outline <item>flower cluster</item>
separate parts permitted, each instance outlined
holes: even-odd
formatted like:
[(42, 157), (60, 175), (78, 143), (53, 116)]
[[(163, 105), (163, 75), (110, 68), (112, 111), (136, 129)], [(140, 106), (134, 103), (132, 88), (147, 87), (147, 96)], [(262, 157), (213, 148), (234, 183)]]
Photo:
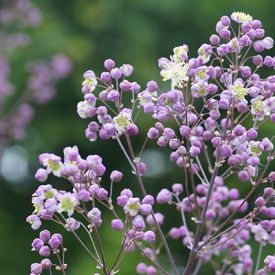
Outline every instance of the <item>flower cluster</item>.
[[(94, 244), (93, 251), (88, 252), (104, 275), (116, 273), (124, 251), (130, 252), (137, 247), (146, 261), (137, 264), (136, 271), (140, 274), (179, 274), (179, 266), (185, 266), (183, 275), (198, 274), (205, 264), (214, 263), (214, 274), (249, 274), (266, 275), (275, 271), (274, 264), (275, 255), (269, 255), (263, 260), (263, 248), (275, 245), (275, 210), (274, 199), (275, 172), (270, 169), (275, 155), (273, 137), (261, 137), (261, 125), (267, 121), (275, 123), (275, 75), (261, 76), (261, 70), (275, 67), (275, 57), (261, 55), (263, 51), (271, 49), (274, 43), (272, 38), (266, 36), (261, 22), (242, 12), (233, 12), (231, 18), (224, 15), (216, 25), (216, 33), (211, 35), (209, 41), (199, 47), (196, 57), (190, 58), (188, 46), (184, 44), (174, 48), (170, 58), (159, 58), (158, 63), (162, 80), (171, 82), (171, 88), (164, 92), (154, 80), (149, 81), (143, 90), (137, 82), (130, 80), (134, 69), (130, 64), (117, 65), (112, 59), (105, 60), (103, 72), (98, 76), (91, 70), (85, 71), (82, 86), (84, 100), (77, 104), (78, 115), (84, 119), (91, 119), (85, 132), (87, 138), (91, 141), (113, 139), (122, 150), (141, 192), (138, 196), (129, 189), (123, 189), (117, 197), (113, 197), (113, 184), (124, 180), (121, 171), (112, 171), (109, 178), (110, 188), (106, 188), (105, 169), (99, 156), (92, 155), (82, 160), (76, 146), (64, 148), (64, 160), (52, 154), (42, 154), (39, 159), (45, 169), (40, 168), (35, 175), (39, 181), (46, 181), (49, 173), (65, 178), (72, 183), (72, 191), (57, 190), (50, 185), (41, 185), (33, 195), (34, 213), (27, 218), (35, 229), (39, 228), (42, 220), (50, 219), (61, 224), (74, 235), (76, 230), (81, 228), (89, 234), (91, 240), (100, 246), (100, 254)], [(148, 142), (170, 151), (170, 159), (183, 174), (183, 179), (153, 194), (146, 193), (146, 166), (142, 159), (142, 153)], [(103, 247), (96, 229), (104, 222), (102, 206), (106, 207), (114, 217), (111, 223), (112, 229), (123, 232), (121, 246), (111, 268), (105, 264)], [(138, 114), (142, 111), (154, 120), (146, 135), (142, 148), (138, 150), (132, 140), (139, 132)], [(168, 243), (178, 239), (178, 244), (189, 250), (188, 262), (176, 263)], [(165, 221), (165, 215), (158, 211), (173, 205), (181, 223), (169, 224), (169, 231), (164, 233), (162, 225)], [(166, 254), (172, 268), (164, 266), (159, 257), (163, 250)], [(253, 252), (252, 241), (258, 249)], [(257, 257), (257, 262), (253, 263), (253, 257)], [(241, 185), (247, 189), (245, 193)]]
[[(25, 91), (15, 96), (16, 87), (10, 82), (11, 71), (10, 58), (13, 53), (21, 47), (25, 47), (31, 43), (31, 39), (28, 35), (28, 27), (37, 27), (40, 22), (40, 11), (28, 0), (18, 0), (14, 1), (5, 1), (1, 4), (0, 19), (1, 24), (0, 39), (0, 104), (1, 108), (0, 129), (0, 147), (7, 145), (10, 140), (19, 140), (25, 137), (26, 133), (26, 128), (33, 118), (35, 110), (33, 105), (36, 103), (40, 104), (45, 103), (52, 99), (55, 94), (55, 86), (57, 81), (67, 76), (71, 70), (71, 62), (64, 54), (55, 54), (50, 61), (38, 60), (30, 60), (26, 67), (26, 70), (29, 76), (26, 85)], [(8, 102), (13, 95), (15, 99), (12, 106)], [(18, 27), (20, 25), (20, 33)]]

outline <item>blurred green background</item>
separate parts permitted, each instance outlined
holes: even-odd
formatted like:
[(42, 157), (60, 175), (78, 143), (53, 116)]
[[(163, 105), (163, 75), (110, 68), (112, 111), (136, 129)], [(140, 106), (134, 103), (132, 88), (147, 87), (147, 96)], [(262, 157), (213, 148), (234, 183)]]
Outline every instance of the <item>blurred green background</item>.
[[(76, 104), (82, 98), (81, 89), (82, 73), (89, 68), (99, 73), (103, 70), (103, 61), (110, 56), (120, 64), (131, 63), (135, 69), (133, 78), (144, 86), (147, 81), (154, 79), (160, 83), (159, 71), (157, 67), (157, 58), (169, 55), (173, 47), (185, 43), (189, 45), (193, 55), (202, 43), (208, 42), (208, 38), (214, 31), (216, 23), (223, 14), (230, 15), (232, 11), (244, 11), (262, 20), (268, 36), (275, 37), (275, 22), (274, 18), (275, 0), (249, 0), (245, 1), (235, 0), (126, 0), (62, 0), (48, 1), (38, 0), (34, 2), (42, 12), (42, 25), (29, 32), (34, 42), (25, 49), (17, 51), (12, 59), (13, 71), (12, 79), (18, 90), (22, 89), (23, 82), (20, 70), (26, 60), (33, 58), (48, 57), (57, 52), (63, 52), (71, 58), (74, 68), (69, 77), (59, 83), (57, 97), (50, 103), (37, 109), (35, 118), (28, 130), (28, 136), (24, 141), (16, 143), (14, 149), (21, 154), (21, 159), (28, 164), (27, 173), (15, 180), (8, 177), (0, 179), (0, 274), (11, 275), (28, 274), (30, 264), (40, 258), (30, 250), (30, 243), (37, 233), (32, 231), (25, 221), (26, 216), (32, 211), (31, 196), (37, 185), (33, 178), (33, 174), (38, 165), (37, 156), (43, 152), (51, 152), (61, 155), (63, 147), (77, 144), (83, 156), (93, 153), (101, 154), (109, 171), (114, 168), (126, 171), (127, 165), (114, 142), (102, 142), (90, 143), (83, 134), (88, 121), (80, 119), (76, 113)], [(171, 164), (165, 160), (166, 152), (160, 155), (152, 148), (147, 153), (147, 160), (150, 172), (149, 177), (145, 178), (147, 188), (154, 193), (162, 187), (181, 180), (182, 174)], [(65, 243), (69, 250), (67, 254), (68, 275), (82, 275), (93, 274), (94, 266), (73, 240), (66, 238)], [(120, 241), (118, 236), (110, 229), (108, 216), (104, 216), (105, 224), (101, 229), (104, 239), (104, 246), (108, 255), (115, 253)], [(136, 253), (127, 255), (119, 274), (134, 274)], [(171, 244), (178, 263), (182, 265), (188, 256), (187, 250), (173, 240)], [(129, 185), (134, 187), (135, 181), (129, 174), (121, 185), (116, 186), (118, 191)], [(166, 225), (172, 220), (180, 225), (180, 216), (168, 215)], [(262, 135), (271, 135), (275, 130), (267, 124)], [(14, 174), (18, 171), (20, 163), (14, 165)], [(149, 126), (142, 122), (144, 134)], [(58, 180), (50, 178), (49, 183), (55, 184)], [(137, 145), (142, 144), (142, 137), (136, 140)], [(58, 231), (57, 227), (50, 227), (54, 231)], [(170, 208), (167, 213), (175, 213)]]

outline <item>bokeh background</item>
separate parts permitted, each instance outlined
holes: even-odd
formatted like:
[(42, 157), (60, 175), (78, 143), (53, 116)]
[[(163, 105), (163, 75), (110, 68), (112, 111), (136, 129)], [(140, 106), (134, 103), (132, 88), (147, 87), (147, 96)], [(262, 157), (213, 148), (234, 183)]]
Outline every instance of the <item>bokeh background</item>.
[[(3, 150), (1, 165), (0, 186), (0, 274), (11, 275), (28, 274), (30, 264), (40, 258), (30, 250), (30, 242), (36, 235), (25, 221), (26, 216), (32, 211), (31, 196), (37, 185), (32, 175), (39, 165), (36, 157), (43, 152), (51, 152), (61, 155), (63, 147), (77, 144), (83, 156), (93, 153), (101, 154), (109, 171), (114, 168), (127, 171), (127, 164), (115, 143), (98, 141), (92, 144), (85, 138), (84, 131), (88, 121), (81, 120), (76, 113), (76, 104), (81, 98), (80, 86), (83, 72), (90, 68), (100, 73), (103, 69), (103, 61), (110, 56), (120, 64), (129, 63), (135, 67), (134, 79), (142, 85), (153, 78), (160, 83), (159, 71), (157, 67), (157, 59), (162, 56), (168, 56), (174, 46), (184, 43), (189, 44), (191, 53), (195, 53), (197, 48), (214, 32), (215, 24), (220, 17), (225, 14), (230, 15), (232, 11), (244, 11), (262, 20), (267, 34), (274, 38), (275, 34), (275, 21), (274, 17), (275, 1), (269, 0), (249, 0), (245, 1), (233, 0), (115, 0), (57, 0), (53, 1), (33, 0), (33, 3), (41, 10), (42, 20), (40, 26), (28, 31), (32, 41), (31, 45), (23, 49), (18, 49), (12, 57), (13, 83), (19, 91), (24, 89), (21, 70), (26, 60), (33, 58), (46, 58), (57, 52), (61, 52), (70, 57), (74, 68), (67, 78), (59, 82), (55, 99), (48, 104), (37, 108), (35, 117), (27, 132), (27, 138), (19, 142), (11, 141)], [(154, 193), (162, 187), (181, 180), (182, 174), (167, 160), (168, 152), (158, 153), (152, 145), (145, 153), (144, 159), (148, 166), (149, 174), (145, 179), (147, 188)], [(68, 275), (82, 275), (93, 274), (94, 269), (93, 265), (72, 239), (66, 237), (65, 242), (68, 248), (67, 259), (69, 266)], [(108, 218), (106, 214), (106, 223), (101, 229), (107, 254), (111, 256), (116, 250), (119, 244), (119, 235), (114, 234), (109, 225)], [(134, 274), (137, 254), (133, 253), (126, 256), (119, 274)], [(176, 242), (170, 242), (178, 263), (184, 263), (187, 257), (187, 251)], [(118, 192), (127, 185), (134, 186), (135, 181), (128, 172), (124, 182), (117, 187)], [(172, 208), (165, 211), (169, 214), (166, 220), (167, 225), (170, 219), (180, 224), (180, 217), (174, 216)], [(275, 128), (267, 123), (261, 135), (271, 135)], [(143, 121), (141, 130), (144, 134), (148, 127), (147, 122)], [(140, 136), (136, 141), (137, 147), (144, 140)], [(51, 184), (55, 184), (57, 180), (50, 177)], [(242, 186), (244, 193), (250, 186)], [(49, 227), (54, 231), (60, 230), (53, 226)], [(209, 266), (209, 274), (213, 273)]]

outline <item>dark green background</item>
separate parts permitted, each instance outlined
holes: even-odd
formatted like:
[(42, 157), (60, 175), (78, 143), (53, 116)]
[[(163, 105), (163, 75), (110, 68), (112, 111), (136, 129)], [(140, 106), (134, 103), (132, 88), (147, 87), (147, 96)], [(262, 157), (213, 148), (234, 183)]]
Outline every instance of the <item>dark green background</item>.
[[(126, 171), (126, 163), (114, 142), (102, 142), (90, 143), (83, 134), (88, 121), (80, 119), (76, 113), (76, 104), (82, 98), (81, 89), (82, 73), (89, 68), (99, 73), (103, 70), (103, 60), (110, 57), (120, 64), (129, 63), (135, 67), (134, 79), (144, 86), (147, 81), (154, 79), (160, 82), (159, 71), (157, 67), (157, 58), (169, 55), (173, 47), (185, 43), (189, 45), (190, 51), (193, 55), (201, 44), (208, 41), (210, 34), (214, 32), (216, 22), (224, 14), (229, 15), (234, 11), (244, 11), (262, 20), (268, 36), (275, 37), (275, 22), (274, 17), (275, 1), (269, 0), (254, 1), (202, 0), (106, 0), (97, 1), (87, 0), (61, 0), (43, 1), (34, 1), (41, 10), (43, 18), (42, 26), (30, 31), (33, 42), (30, 47), (17, 51), (12, 58), (13, 72), (12, 79), (20, 92), (24, 87), (24, 75), (21, 71), (25, 61), (32, 58), (48, 57), (57, 52), (63, 52), (71, 58), (74, 68), (70, 76), (58, 85), (58, 96), (49, 104), (38, 108), (35, 118), (28, 132), (28, 138), (19, 144), (27, 149), (30, 169), (29, 177), (16, 184), (0, 179), (0, 274), (11, 275), (28, 274), (30, 264), (40, 258), (30, 251), (30, 242), (38, 234), (30, 229), (24, 218), (32, 211), (31, 195), (37, 185), (32, 175), (38, 166), (37, 157), (40, 152), (52, 152), (61, 155), (63, 147), (78, 144), (83, 156), (94, 153), (102, 154), (109, 171), (114, 168)], [(82, 275), (93, 274), (94, 269), (93, 265), (79, 248), (77, 244), (69, 238), (65, 238), (66, 244), (69, 249), (67, 255), (70, 275)], [(171, 164), (172, 170), (153, 179), (146, 178), (146, 187), (154, 193), (162, 187), (181, 180), (182, 175)], [(104, 216), (105, 224), (101, 230), (107, 255), (113, 255), (119, 245), (119, 236), (110, 229), (108, 216)], [(128, 254), (118, 274), (133, 274), (136, 261), (136, 254)], [(171, 242), (178, 263), (182, 266), (189, 252), (176, 242)], [(129, 174), (123, 184), (118, 185), (117, 190), (121, 190), (124, 186), (135, 186), (135, 181)], [(171, 207), (165, 225), (174, 220), (178, 226), (181, 218), (173, 215)], [(271, 135), (275, 130), (267, 124), (262, 135)], [(148, 122), (143, 121), (143, 134), (148, 127)], [(58, 180), (51, 177), (49, 181), (54, 185)], [(135, 140), (137, 144), (142, 143), (142, 137)], [(243, 192), (251, 187), (242, 185)]]

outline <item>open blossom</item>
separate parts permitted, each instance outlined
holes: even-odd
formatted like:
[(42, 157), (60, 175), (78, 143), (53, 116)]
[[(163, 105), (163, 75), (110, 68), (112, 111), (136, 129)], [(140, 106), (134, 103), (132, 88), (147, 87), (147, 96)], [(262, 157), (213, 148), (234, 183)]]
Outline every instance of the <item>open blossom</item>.
[(250, 16), (250, 15), (243, 12), (233, 12), (231, 16), (231, 19), (238, 23), (242, 23), (249, 22), (253, 20), (252, 16)]
[(173, 61), (167, 61), (167, 62), (163, 64), (163, 67), (160, 73), (164, 81), (171, 80), (171, 88), (173, 89), (176, 87), (180, 87), (181, 89), (184, 85), (184, 82), (187, 82), (189, 78), (188, 77), (187, 71), (188, 69), (188, 64), (186, 64), (182, 61), (176, 62), (178, 61), (171, 60)]
[(95, 89), (97, 85), (97, 80), (95, 74), (92, 70), (89, 70), (85, 72), (83, 76), (84, 77), (84, 81), (82, 83), (82, 91), (84, 94), (93, 92)]
[(120, 134), (125, 132), (130, 125), (131, 123), (132, 113), (130, 109), (126, 109), (125, 107), (118, 115), (119, 116), (114, 117), (113, 119), (115, 126), (116, 129)]

